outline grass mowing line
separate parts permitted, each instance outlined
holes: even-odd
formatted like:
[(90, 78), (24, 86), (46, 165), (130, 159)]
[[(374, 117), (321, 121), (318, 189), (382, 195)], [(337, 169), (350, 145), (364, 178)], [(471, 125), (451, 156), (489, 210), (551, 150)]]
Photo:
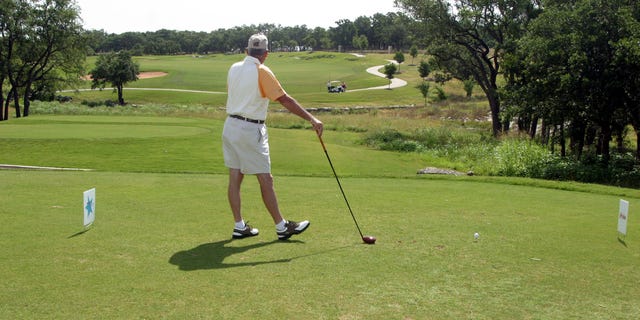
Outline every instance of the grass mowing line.
[(145, 139), (150, 138), (191, 136), (210, 133), (209, 129), (191, 126), (163, 125), (138, 124), (134, 125), (130, 124), (91, 124), (69, 123), (62, 126), (54, 124), (53, 125), (39, 124), (30, 125), (26, 124), (15, 125), (11, 124), (0, 126), (0, 133), (4, 138), (11, 139), (82, 139), (86, 140), (95, 139), (110, 139), (133, 138)]
[[(615, 224), (618, 197), (530, 187), (450, 180), (361, 178), (340, 178), (363, 228), (379, 237), (375, 246), (362, 245), (332, 177), (280, 177), (276, 179), (282, 210), (290, 219), (308, 218), (313, 222), (310, 230), (288, 242), (276, 241), (275, 229), (260, 201), (258, 183), (248, 180), (244, 187), (246, 217), (262, 231), (259, 237), (230, 242), (231, 218), (226, 201), (226, 175), (88, 172), (0, 171), (2, 189), (0, 213), (0, 244), (5, 248), (0, 272), (7, 276), (0, 286), (0, 318), (235, 318), (239, 309), (266, 319), (368, 318), (379, 319), (503, 319), (526, 318), (567, 319), (587, 317), (591, 319), (631, 318), (640, 312), (639, 306), (626, 298), (640, 295), (640, 273), (636, 268), (640, 253), (638, 233), (629, 232), (626, 248), (616, 240)], [(90, 231), (72, 238), (82, 227), (81, 192), (90, 187), (97, 187), (96, 222)], [(479, 242), (472, 239), (475, 231), (481, 234)]]
[(5, 164), (0, 164), (0, 169), (4, 169), (6, 170), (10, 169), (29, 170), (43, 170), (64, 171), (91, 171), (94, 169), (72, 168), (54, 167), (32, 166), (21, 165)]

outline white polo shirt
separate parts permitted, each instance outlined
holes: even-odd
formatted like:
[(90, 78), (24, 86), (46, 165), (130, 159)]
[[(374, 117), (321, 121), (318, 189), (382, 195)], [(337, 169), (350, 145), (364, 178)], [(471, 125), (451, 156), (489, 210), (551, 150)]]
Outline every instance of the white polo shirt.
[(226, 108), (228, 114), (237, 115), (256, 120), (266, 120), (269, 101), (274, 101), (286, 94), (286, 93), (273, 73), (268, 67), (260, 63), (257, 58), (247, 55), (244, 60), (233, 64), (230, 68), (228, 74), (227, 83), (228, 95)]

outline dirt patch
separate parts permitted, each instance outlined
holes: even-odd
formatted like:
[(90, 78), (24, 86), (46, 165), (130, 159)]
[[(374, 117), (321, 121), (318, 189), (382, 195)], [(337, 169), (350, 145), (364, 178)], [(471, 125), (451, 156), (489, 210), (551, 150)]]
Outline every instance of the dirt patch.
[[(168, 75), (168, 73), (164, 72), (140, 72), (138, 75), (138, 79), (147, 79), (161, 77)], [(90, 81), (91, 79), (91, 75), (86, 75), (81, 78), (83, 80)]]
[(138, 76), (139, 79), (145, 79), (161, 77), (168, 75), (168, 73), (164, 72), (141, 72)]

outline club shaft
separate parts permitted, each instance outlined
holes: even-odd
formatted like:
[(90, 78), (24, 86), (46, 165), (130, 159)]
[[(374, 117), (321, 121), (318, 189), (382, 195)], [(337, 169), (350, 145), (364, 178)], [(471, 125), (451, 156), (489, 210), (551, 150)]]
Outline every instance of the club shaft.
[(330, 157), (321, 136), (318, 136), (324, 151), (333, 173), (338, 185), (352, 218), (359, 233), (362, 239), (363, 238), (364, 238), (360, 228), (347, 198), (340, 181), (338, 176), (333, 165)]

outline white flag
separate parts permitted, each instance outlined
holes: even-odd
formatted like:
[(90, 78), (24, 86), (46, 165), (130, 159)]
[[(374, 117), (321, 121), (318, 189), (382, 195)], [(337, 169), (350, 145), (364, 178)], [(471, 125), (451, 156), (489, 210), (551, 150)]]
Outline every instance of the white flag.
[(84, 199), (83, 203), (84, 213), (84, 227), (88, 227), (94, 222), (95, 218), (95, 204), (96, 206), (95, 197), (95, 188), (91, 188), (93, 189), (88, 190), (83, 193)]
[(629, 202), (621, 199), (619, 203), (618, 225), (618, 232), (626, 236), (627, 232), (628, 212), (629, 206)]

